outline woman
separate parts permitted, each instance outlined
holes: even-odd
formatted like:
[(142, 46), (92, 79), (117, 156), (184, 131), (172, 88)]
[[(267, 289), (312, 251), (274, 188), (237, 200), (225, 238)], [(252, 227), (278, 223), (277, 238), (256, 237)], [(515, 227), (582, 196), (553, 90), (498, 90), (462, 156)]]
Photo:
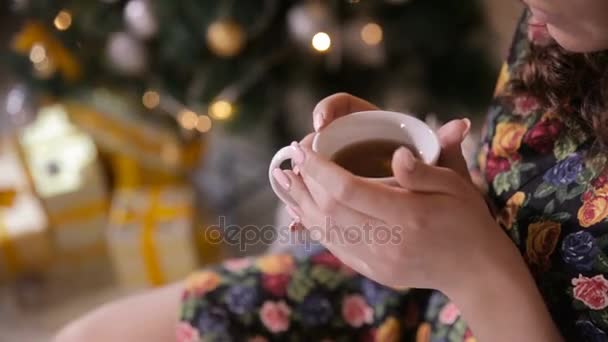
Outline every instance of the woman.
[[(58, 337), (58, 341), (171, 340), (177, 320), (179, 341), (214, 340), (368, 340), (391, 341), (416, 337), (419, 341), (560, 341), (608, 341), (608, 168), (605, 150), (608, 145), (608, 38), (608, 3), (604, 0), (528, 0), (530, 11), (522, 21), (490, 110), (480, 160), (481, 171), (490, 188), (487, 203), (474, 186), (465, 167), (459, 145), (469, 128), (468, 120), (457, 120), (444, 125), (439, 132), (443, 150), (438, 168), (419, 163), (406, 148), (396, 151), (392, 166), (401, 188), (392, 188), (362, 181), (310, 151), (310, 136), (297, 146), (296, 172), (275, 170), (275, 176), (298, 202), (298, 208), (290, 208), (295, 225), (323, 227), (329, 217), (334, 232), (341, 232), (342, 227), (385, 225), (402, 227), (399, 237), (391, 243), (367, 242), (321, 236), (327, 250), (300, 261), (286, 255), (229, 261), (215, 269), (198, 272), (183, 283), (104, 307), (69, 326)], [(376, 108), (365, 101), (343, 93), (322, 100), (313, 114), (316, 131), (335, 119), (350, 112)], [(424, 291), (398, 290), (407, 288), (429, 288), (435, 290), (427, 302)], [(493, 217), (488, 207), (500, 208)]]

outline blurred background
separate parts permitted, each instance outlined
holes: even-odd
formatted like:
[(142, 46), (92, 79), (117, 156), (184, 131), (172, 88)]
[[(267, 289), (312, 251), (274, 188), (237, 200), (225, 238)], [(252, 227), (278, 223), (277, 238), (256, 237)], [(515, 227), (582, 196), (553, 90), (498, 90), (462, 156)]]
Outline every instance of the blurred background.
[(210, 229), (220, 231), (228, 225), (285, 227), (282, 211), (267, 182), (267, 166), (274, 151), (312, 131), (311, 110), (321, 98), (342, 90), (370, 100), (386, 109), (412, 113), (435, 122), (468, 115), (478, 126), (493, 92), (493, 85), (522, 6), (516, 1), (488, 0), (220, 0), (216, 1), (194, 0), (7, 0), (0, 5), (0, 207), (0, 341), (47, 341), (59, 326), (98, 305), (139, 290), (179, 280), (195, 269), (231, 256), (288, 248), (261, 243), (243, 248), (211, 239)]

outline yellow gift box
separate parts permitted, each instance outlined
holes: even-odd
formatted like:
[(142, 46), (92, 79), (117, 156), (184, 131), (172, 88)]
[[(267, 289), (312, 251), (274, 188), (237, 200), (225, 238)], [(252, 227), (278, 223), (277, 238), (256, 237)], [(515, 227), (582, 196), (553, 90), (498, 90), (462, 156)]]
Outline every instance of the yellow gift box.
[(141, 104), (130, 101), (107, 89), (95, 89), (77, 99), (71, 99), (65, 103), (71, 119), (81, 128), (93, 137), (101, 151), (110, 155), (118, 155), (135, 161), (139, 167), (161, 173), (184, 176), (197, 166), (204, 152), (205, 144), (201, 136), (193, 135), (183, 136), (176, 128), (156, 122), (147, 112), (147, 121), (133, 114), (141, 111)]
[(83, 274), (100, 265), (109, 271), (109, 261), (107, 257), (104, 232), (107, 226), (108, 203), (107, 196), (107, 188), (94, 141), (90, 136), (72, 123), (64, 106), (60, 104), (52, 104), (41, 108), (36, 120), (25, 128), (20, 136), (21, 147), (36, 192), (40, 198), (49, 218), (52, 236), (54, 257), (52, 271), (61, 275)]
[(27, 175), (22, 163), (15, 145), (11, 140), (0, 141), (0, 198), (0, 280), (6, 280), (25, 273), (34, 272), (43, 272), (51, 259), (51, 249), (47, 226), (47, 218), (37, 197), (32, 193)]
[(0, 280), (10, 278), (28, 272), (43, 272), (51, 259), (51, 249), (45, 217), (39, 202), (33, 194), (22, 193), (16, 196), (14, 203), (10, 206), (0, 205)]
[(195, 269), (198, 265), (193, 239), (193, 192), (186, 186), (155, 186), (135, 189), (120, 189), (115, 192), (112, 203), (109, 228), (107, 234), (109, 248), (115, 271), (121, 284), (128, 287), (156, 286), (181, 279)]

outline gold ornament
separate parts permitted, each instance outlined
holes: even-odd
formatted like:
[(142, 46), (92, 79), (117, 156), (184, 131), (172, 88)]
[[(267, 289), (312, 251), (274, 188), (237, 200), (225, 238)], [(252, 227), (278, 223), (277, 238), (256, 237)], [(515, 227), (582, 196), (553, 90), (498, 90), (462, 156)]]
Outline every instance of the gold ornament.
[(245, 44), (245, 34), (242, 27), (237, 23), (231, 20), (219, 20), (212, 23), (207, 30), (206, 38), (209, 49), (215, 54), (221, 57), (232, 57), (237, 55), (243, 48)]

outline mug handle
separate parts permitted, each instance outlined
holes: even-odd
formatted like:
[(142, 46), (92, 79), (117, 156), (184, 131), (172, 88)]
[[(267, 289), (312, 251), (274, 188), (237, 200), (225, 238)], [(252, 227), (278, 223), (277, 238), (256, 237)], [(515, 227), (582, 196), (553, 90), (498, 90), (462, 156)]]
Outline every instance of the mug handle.
[(290, 146), (287, 146), (282, 148), (275, 154), (270, 163), (268, 173), (271, 186), (274, 192), (279, 198), (283, 202), (288, 205), (292, 207), (298, 207), (298, 205), (292, 197), (283, 188), (274, 178), (272, 174), (273, 170), (280, 167), (282, 163), (293, 158), (293, 154), (295, 151), (294, 147)]

